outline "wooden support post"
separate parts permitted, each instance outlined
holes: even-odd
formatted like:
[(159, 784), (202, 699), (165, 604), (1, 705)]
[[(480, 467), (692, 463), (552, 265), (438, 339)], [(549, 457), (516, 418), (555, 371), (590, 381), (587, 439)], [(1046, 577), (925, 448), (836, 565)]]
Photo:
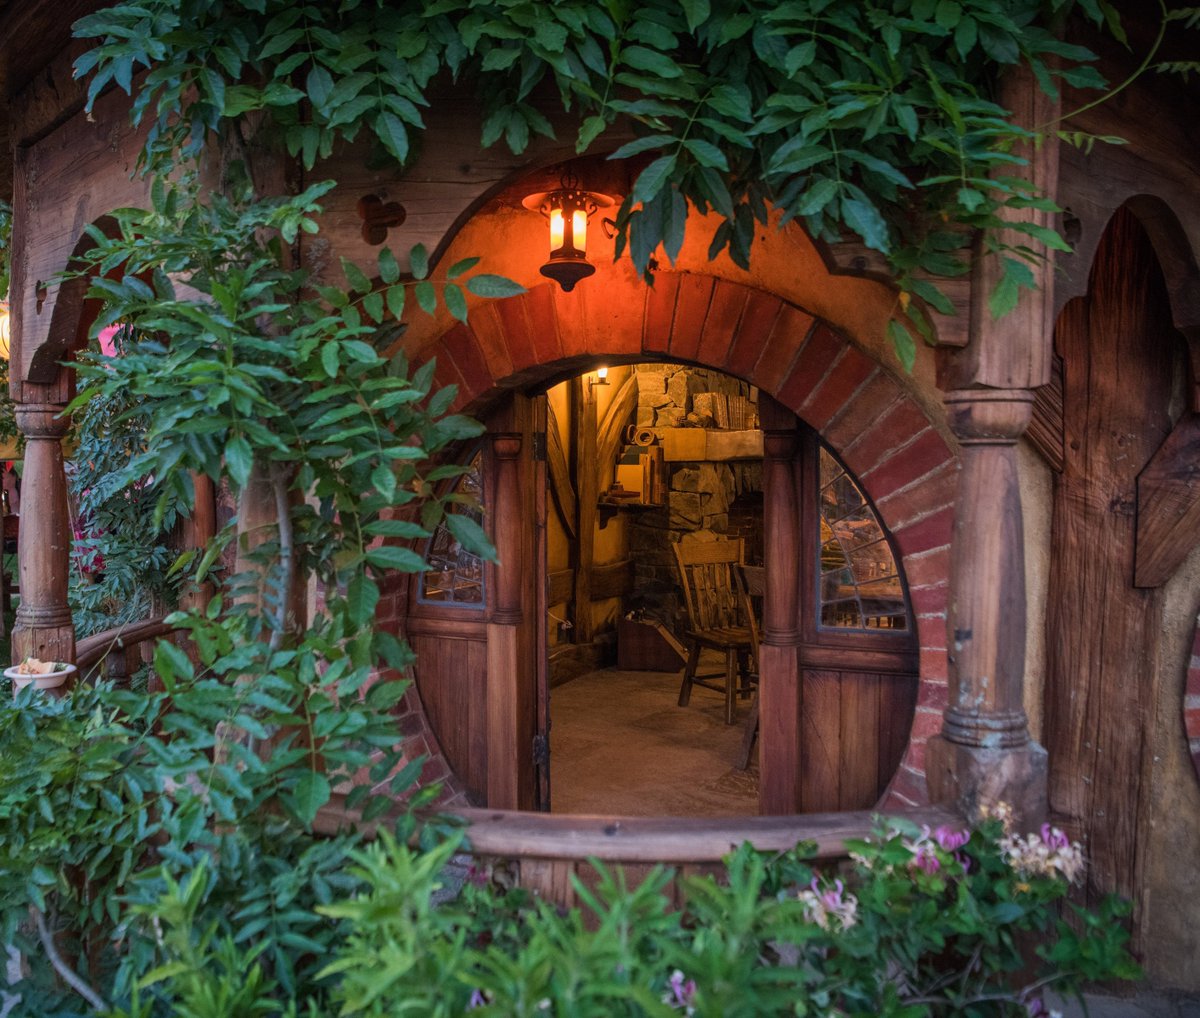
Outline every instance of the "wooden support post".
[(574, 435), (575, 483), (577, 494), (577, 560), (574, 589), (574, 641), (579, 644), (591, 644), (594, 634), (592, 599), (595, 531), (598, 507), (597, 442), (597, 405), (589, 377), (581, 376), (573, 379), (572, 388)]
[(520, 809), (520, 705), (522, 701), (520, 685), (528, 677), (522, 675), (520, 629), (523, 620), (522, 597), (524, 563), (523, 558), (523, 523), (520, 488), (520, 459), (522, 438), (520, 434), (500, 433), (491, 435), (492, 458), (495, 481), (492, 539), (497, 553), (494, 602), (487, 628), (487, 762), (488, 807), (503, 809)]
[[(182, 520), (178, 533), (181, 552), (194, 549), (202, 553), (216, 535), (216, 522), (215, 486), (210, 478), (203, 474), (193, 472), (192, 477), (194, 501), (190, 516)], [(203, 612), (212, 598), (213, 588), (212, 580), (206, 580), (201, 584), (188, 587), (181, 598), (181, 607)]]
[(61, 443), (70, 421), (62, 416), (64, 407), (56, 403), (17, 404), (16, 423), (26, 438), (23, 480), (23, 499), (18, 549), (21, 601), (16, 613), (12, 642), (13, 664), (28, 657), (73, 663), (75, 659), (75, 634), (68, 598), (71, 539), (66, 478)]
[(1033, 395), (1028, 389), (976, 389), (950, 392), (945, 397), (950, 424), (961, 445), (961, 475), (951, 558), (951, 591), (947, 623), (949, 655), (949, 702), (941, 735), (931, 740), (927, 753), (928, 777), (934, 800), (955, 801), (968, 812), (1001, 799), (1010, 803), (1023, 823), (1038, 821), (1046, 812), (1046, 753), (1031, 739), (1023, 703), (1026, 627), (1023, 523), (1015, 445), (1031, 419)]
[(799, 646), (801, 641), (799, 618), (801, 572), (799, 495), (796, 468), (797, 437), (795, 416), (779, 407), (769, 407), (763, 402), (764, 441), (764, 536), (767, 549), (764, 606), (764, 629), (759, 662), (760, 813), (766, 814), (793, 814), (800, 810), (800, 731), (802, 706)]

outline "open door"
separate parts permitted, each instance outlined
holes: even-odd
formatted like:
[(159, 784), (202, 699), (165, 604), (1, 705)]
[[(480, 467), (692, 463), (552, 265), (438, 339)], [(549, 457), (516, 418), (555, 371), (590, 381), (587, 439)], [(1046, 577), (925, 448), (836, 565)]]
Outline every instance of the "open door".
[(766, 562), (763, 641), (760, 653), (760, 808), (763, 813), (780, 814), (867, 809), (877, 802), (898, 766), (907, 743), (916, 702), (918, 662), (915, 628), (898, 554), (861, 485), (810, 428), (774, 401), (764, 401), (764, 526), (771, 553)]
[[(485, 418), (486, 432), (469, 456), (470, 471), (456, 482), (459, 491), (479, 501), (477, 514), (497, 550), (498, 562), (488, 564), (461, 548), (443, 524), (426, 543), (425, 557), (430, 569), (411, 580), (405, 630), (416, 655), (415, 680), (430, 723), (449, 765), (462, 781), (472, 801), (495, 808), (526, 809), (547, 808), (549, 795), (544, 616), (544, 544), (545, 468), (539, 457), (545, 418), (544, 398), (514, 395)], [(476, 511), (462, 505), (455, 511)]]

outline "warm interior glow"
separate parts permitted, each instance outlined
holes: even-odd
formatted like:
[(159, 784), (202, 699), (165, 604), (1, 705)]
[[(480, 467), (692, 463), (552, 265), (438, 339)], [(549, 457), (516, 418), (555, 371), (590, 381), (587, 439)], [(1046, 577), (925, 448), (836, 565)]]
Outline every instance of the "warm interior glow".
[(603, 366), (598, 368), (597, 373), (599, 379), (602, 383), (607, 380), (608, 370), (607, 366)]
[(8, 360), (10, 351), (10, 318), (7, 302), (0, 304), (0, 359)]
[(554, 253), (563, 247), (564, 237), (564, 220), (563, 213), (561, 208), (553, 208), (550, 213), (550, 252)]
[(572, 246), (582, 257), (586, 252), (587, 215), (586, 211), (580, 207), (573, 211), (572, 218)]

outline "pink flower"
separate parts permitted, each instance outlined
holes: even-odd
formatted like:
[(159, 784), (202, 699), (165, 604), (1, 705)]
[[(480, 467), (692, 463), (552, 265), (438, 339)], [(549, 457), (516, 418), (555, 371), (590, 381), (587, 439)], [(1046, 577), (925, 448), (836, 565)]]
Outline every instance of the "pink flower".
[(970, 839), (970, 832), (966, 829), (956, 830), (946, 825), (942, 825), (935, 830), (934, 837), (940, 847), (945, 851), (953, 852), (965, 845)]

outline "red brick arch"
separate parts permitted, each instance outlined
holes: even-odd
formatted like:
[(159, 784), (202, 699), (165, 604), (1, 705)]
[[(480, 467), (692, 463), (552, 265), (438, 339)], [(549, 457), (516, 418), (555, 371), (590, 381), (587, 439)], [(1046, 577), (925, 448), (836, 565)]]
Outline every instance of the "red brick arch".
[[(883, 802), (889, 806), (925, 802), (924, 754), (927, 738), (939, 730), (947, 696), (946, 625), (950, 546), (958, 457), (901, 381), (821, 320), (767, 292), (722, 279), (686, 273), (661, 273), (652, 288), (613, 290), (585, 285), (566, 295), (550, 284), (472, 310), (469, 325), (457, 324), (415, 355), (422, 361), (435, 357), (437, 382), (458, 385), (457, 408), (479, 409), (508, 391), (579, 372), (600, 362), (663, 360), (693, 362), (737, 376), (767, 392), (816, 429), (858, 477), (896, 541), (907, 578), (920, 644), (920, 688), (908, 750)], [(413, 736), (438, 752), (427, 723)], [(444, 760), (435, 761), (433, 773), (448, 773)]]

